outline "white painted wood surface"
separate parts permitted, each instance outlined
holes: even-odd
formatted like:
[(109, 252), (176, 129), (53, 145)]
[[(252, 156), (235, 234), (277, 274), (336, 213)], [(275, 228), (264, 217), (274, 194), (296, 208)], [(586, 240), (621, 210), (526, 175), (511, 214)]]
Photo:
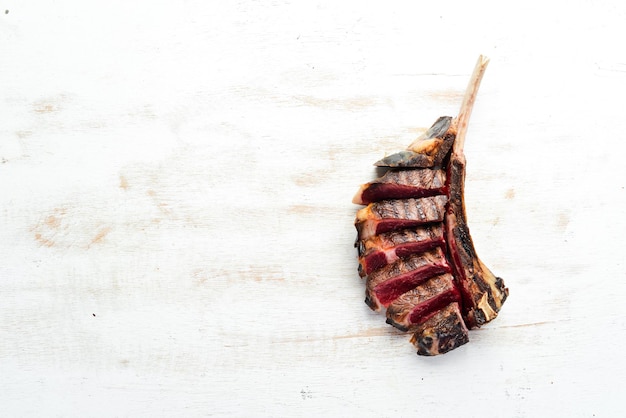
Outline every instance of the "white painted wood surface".
[[(623, 396), (626, 365), (620, 349), (626, 344), (624, 222), (626, 170), (619, 151), (625, 133), (626, 51), (623, 47), (626, 4), (618, 2), (525, 2), (515, 5), (493, 2), (201, 2), (59, 2), (0, 1), (0, 416), (326, 416), (601, 417), (624, 416)], [(440, 115), (455, 115), (477, 55), (483, 53), (491, 58), (472, 119), (466, 145), (468, 217), (479, 255), (504, 280), (512, 292), (497, 321), (470, 334), (471, 344), (438, 358), (419, 358), (405, 336), (384, 323), (384, 316), (370, 312), (363, 302), (363, 286), (356, 273), (352, 194), (376, 174), (371, 164), (386, 153), (402, 149)]]

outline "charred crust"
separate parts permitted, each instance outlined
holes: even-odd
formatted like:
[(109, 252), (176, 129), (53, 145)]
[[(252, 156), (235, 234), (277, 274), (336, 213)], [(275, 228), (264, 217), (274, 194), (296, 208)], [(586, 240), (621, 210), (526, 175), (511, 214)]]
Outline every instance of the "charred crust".
[(357, 249), (358, 254), (359, 256), (363, 256), (366, 250), (365, 245), (362, 240), (357, 240), (357, 242), (355, 242), (355, 246)]
[(407, 332), (409, 329), (409, 328), (394, 321), (392, 318), (388, 317), (386, 320), (386, 323), (394, 327), (403, 332)]
[(438, 354), (431, 351), (433, 344), (433, 338), (429, 336), (423, 336), (416, 339), (415, 344), (417, 348), (417, 355), (424, 355), (428, 356)]
[(472, 327), (479, 327), (486, 323), (487, 322), (487, 318), (483, 310), (481, 309), (472, 309), (469, 315), (470, 318), (472, 323)]
[(503, 279), (500, 277), (496, 277), (495, 285), (500, 291), (502, 295), (501, 300), (501, 304), (505, 302), (508, 296), (509, 292), (504, 283)]
[(373, 300), (369, 291), (366, 291), (365, 303), (368, 307), (374, 311), (377, 311), (379, 308), (377, 303)]
[(432, 356), (445, 353), (458, 347), (468, 342), (469, 338), (466, 326), (459, 314), (457, 305), (449, 305), (441, 313), (437, 314), (430, 320), (414, 328), (415, 331), (411, 338), (411, 341), (417, 349), (417, 355)]
[(441, 116), (432, 125), (427, 132), (426, 137), (429, 138), (435, 138), (444, 136), (448, 131), (452, 122), (452, 117), (448, 116)]
[(469, 230), (466, 225), (462, 224), (454, 229), (454, 234), (457, 239), (457, 242), (460, 244), (468, 258), (472, 259), (476, 258), (476, 254), (473, 245), (470, 234), (469, 235)]
[(424, 155), (409, 151), (402, 151), (388, 156), (376, 162), (374, 165), (379, 167), (418, 168), (424, 168), (429, 167), (432, 163), (431, 159)]

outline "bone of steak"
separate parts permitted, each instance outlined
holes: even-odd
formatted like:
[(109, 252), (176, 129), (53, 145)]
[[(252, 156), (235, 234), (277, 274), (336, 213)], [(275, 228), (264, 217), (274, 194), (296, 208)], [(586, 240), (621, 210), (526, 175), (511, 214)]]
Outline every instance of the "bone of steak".
[(450, 199), (446, 215), (445, 225), (449, 255), (455, 274), (459, 280), (463, 297), (463, 312), (468, 328), (479, 327), (495, 318), (509, 294), (502, 279), (494, 275), (482, 262), (477, 256), (466, 220), (465, 207), (463, 197), (465, 173), (465, 158), (461, 155), (453, 155), (450, 164)]
[(361, 186), (352, 202), (368, 205), (357, 212), (355, 223), (358, 235), (356, 245), (359, 257), (359, 274), (366, 279), (366, 302), (373, 311), (386, 307), (387, 322), (399, 329), (413, 333), (411, 340), (420, 355), (432, 355), (443, 354), (468, 342), (468, 328), (480, 327), (496, 317), (508, 295), (508, 291), (502, 279), (494, 275), (477, 256), (467, 223), (464, 199), (464, 187), (466, 162), (463, 149), (468, 123), (481, 79), (488, 61), (480, 57), (469, 84), (458, 117), (440, 117), (427, 132), (411, 144), (407, 150), (386, 157), (375, 164), (390, 168), (381, 178)]
[(445, 227), (450, 258), (457, 278), (461, 286), (464, 320), (470, 328), (479, 327), (495, 318), (508, 295), (508, 291), (502, 279), (495, 276), (482, 262), (477, 256), (470, 233), (467, 221), (464, 199), (464, 191), (466, 160), (463, 150), (469, 121), (480, 83), (488, 61), (480, 57), (471, 79), (458, 116), (453, 123), (451, 128), (456, 130), (456, 135), (447, 169), (449, 185), (449, 200), (446, 212)]

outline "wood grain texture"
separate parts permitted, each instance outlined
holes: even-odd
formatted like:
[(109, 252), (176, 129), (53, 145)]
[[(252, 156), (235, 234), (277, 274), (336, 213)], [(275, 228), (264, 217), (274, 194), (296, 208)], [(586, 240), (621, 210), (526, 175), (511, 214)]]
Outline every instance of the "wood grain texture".
[[(0, 7), (0, 226), (0, 416), (432, 416), (566, 417), (620, 416), (626, 412), (620, 399), (626, 364), (618, 350), (626, 343), (626, 286), (623, 251), (626, 169), (617, 150), (624, 132), (623, 99), (626, 95), (626, 56), (622, 46), (626, 6), (618, 3), (526, 3), (515, 6), (452, 1), (442, 4), (335, 2), (109, 2), (98, 5), (62, 0), (45, 5), (9, 1)], [(408, 145), (440, 115), (455, 115), (477, 55), (483, 53), (491, 58), (472, 117), (465, 147), (468, 164), (466, 192), (469, 223), (479, 256), (512, 290), (500, 316), (485, 328), (470, 332), (470, 344), (438, 358), (418, 358), (406, 335), (389, 326), (363, 304), (364, 286), (357, 273), (353, 196), (359, 185), (376, 177), (373, 162)]]

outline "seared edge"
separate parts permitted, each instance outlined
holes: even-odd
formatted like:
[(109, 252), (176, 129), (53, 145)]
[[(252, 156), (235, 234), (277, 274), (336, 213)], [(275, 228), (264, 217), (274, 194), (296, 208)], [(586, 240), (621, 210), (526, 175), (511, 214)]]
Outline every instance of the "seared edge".
[(432, 356), (445, 353), (465, 344), (469, 341), (468, 330), (461, 315), (458, 303), (455, 302), (438, 311), (425, 321), (412, 329), (414, 332), (410, 341), (417, 349), (417, 355)]
[(454, 135), (451, 135), (449, 131), (452, 121), (452, 117), (448, 116), (442, 116), (436, 121), (426, 133), (418, 138), (409, 146), (408, 150), (396, 153), (388, 156), (376, 162), (374, 165), (384, 167), (417, 167), (424, 168), (441, 166), (443, 160), (449, 151), (454, 141)]

